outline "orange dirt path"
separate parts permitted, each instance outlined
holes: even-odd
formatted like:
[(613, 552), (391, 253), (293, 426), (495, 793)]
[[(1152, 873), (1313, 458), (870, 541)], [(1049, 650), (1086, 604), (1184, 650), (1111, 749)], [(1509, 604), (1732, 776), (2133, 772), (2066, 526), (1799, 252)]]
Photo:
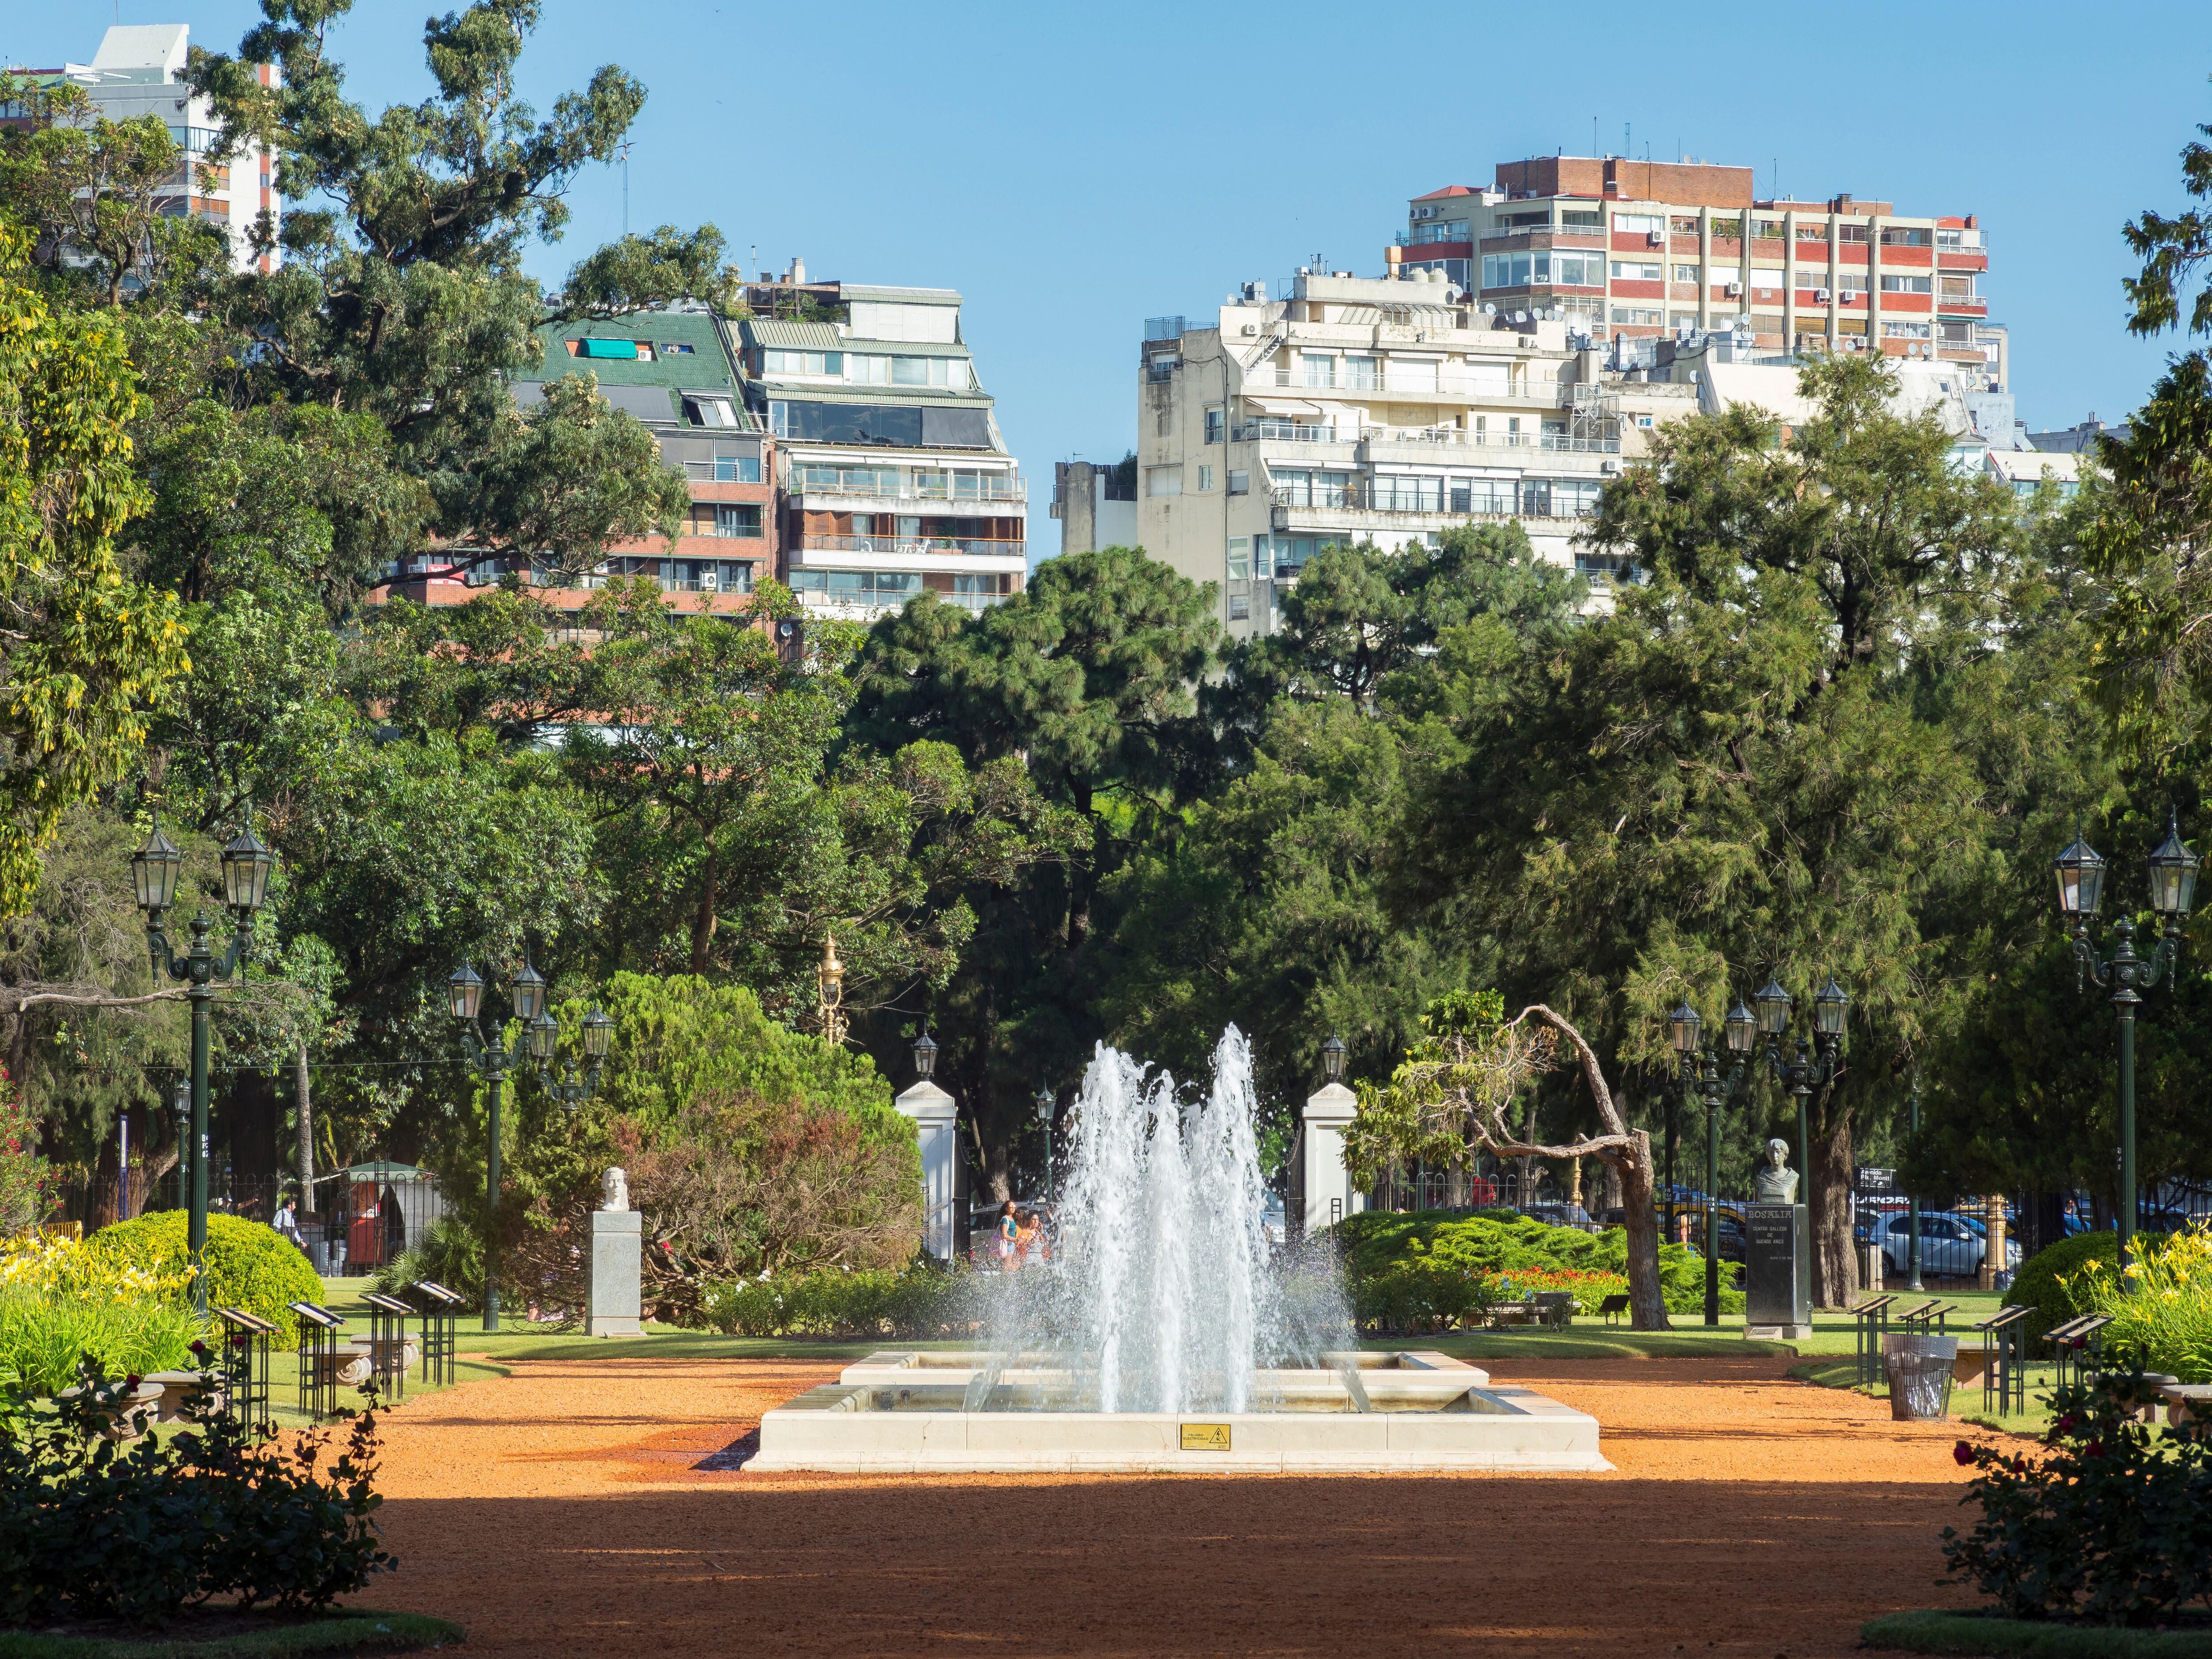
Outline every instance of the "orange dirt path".
[(466, 1624), (469, 1655), (1333, 1656), (1348, 1654), (1842, 1656), (1854, 1650), (1857, 1624), (1881, 1611), (1965, 1602), (1965, 1591), (1940, 1587), (1939, 1529), (1959, 1516), (1954, 1426), (1893, 1425), (1880, 1403), (1786, 1380), (1784, 1358), (1494, 1363), (1497, 1377), (1531, 1386), (1598, 1417), (1613, 1474), (1492, 1477), (769, 1476), (694, 1468), (756, 1425), (761, 1411), (837, 1374), (834, 1363), (664, 1360), (520, 1362), (513, 1377), (471, 1382), (387, 1414), (382, 1521), (403, 1569), (362, 1596), (364, 1604), (434, 1613)]

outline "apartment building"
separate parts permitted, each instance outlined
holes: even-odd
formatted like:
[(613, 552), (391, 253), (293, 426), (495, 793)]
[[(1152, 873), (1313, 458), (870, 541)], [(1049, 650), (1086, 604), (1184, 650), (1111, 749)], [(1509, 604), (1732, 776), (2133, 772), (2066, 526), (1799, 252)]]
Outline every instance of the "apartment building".
[(1838, 195), (1820, 202), (1754, 199), (1753, 169), (1688, 161), (1675, 164), (1558, 155), (1498, 164), (1490, 186), (1449, 185), (1410, 200), (1406, 229), (1385, 256), (1400, 269), (1434, 271), (1486, 309), (1560, 319), (1594, 337), (1617, 340), (1747, 327), (1755, 346), (1778, 351), (1876, 349), (1892, 356), (1942, 361), (1978, 371), (1992, 392), (2008, 386), (2007, 331), (1988, 317), (1988, 245), (1976, 216), (1900, 216), (1893, 203)]
[(790, 281), (749, 295), (750, 315), (732, 326), (744, 411), (777, 446), (781, 576), (812, 612), (860, 621), (900, 608), (922, 591), (976, 611), (1021, 590), (1027, 573), (1026, 484), (1004, 443), (960, 329), (961, 295), (952, 290), (807, 282), (797, 260)]
[(1406, 270), (1383, 279), (1303, 272), (1280, 300), (1254, 282), (1207, 319), (1159, 318), (1148, 324), (1139, 366), (1138, 530), (1144, 548), (1194, 580), (1216, 584), (1222, 622), (1233, 637), (1273, 630), (1279, 594), (1321, 547), (1370, 539), (1392, 550), (1468, 522), (1519, 521), (1540, 555), (1583, 571), (1601, 590), (1615, 573), (1612, 559), (1578, 550), (1575, 541), (1606, 480), (1643, 449), (1653, 426), (1696, 409), (1695, 388), (1607, 374), (1601, 353), (1557, 320), (1485, 313), (1440, 272)]
[(1060, 554), (1094, 551), (1109, 547), (1140, 545), (1137, 519), (1136, 459), (1133, 452), (1119, 463), (1054, 462), (1054, 493), (1049, 516), (1060, 523)]
[(657, 582), (672, 609), (687, 612), (743, 613), (757, 580), (777, 573), (775, 442), (746, 410), (721, 324), (702, 307), (677, 305), (605, 322), (549, 324), (538, 331), (543, 356), (538, 368), (510, 382), (517, 404), (527, 410), (542, 401), (548, 383), (566, 374), (592, 374), (607, 401), (638, 418), (653, 434), (665, 464), (682, 469), (691, 496), (687, 518), (677, 537), (653, 536), (614, 544), (602, 564), (578, 582), (556, 586), (550, 562), (489, 558), (466, 548), (445, 548), (404, 561), (371, 602), (393, 592), (429, 605), (460, 605), (514, 568), (525, 574), (556, 612), (580, 612), (611, 576), (649, 577)]
[[(232, 161), (216, 167), (204, 160), (220, 139), (220, 124), (210, 102), (185, 85), (189, 25), (173, 24), (109, 27), (90, 64), (11, 70), (21, 78), (44, 82), (68, 82), (85, 88), (96, 114), (118, 123), (151, 114), (162, 121), (187, 158), (173, 179), (174, 193), (164, 202), (165, 210), (175, 216), (196, 216), (224, 230), (236, 269), (272, 270), (279, 256), (253, 253), (250, 238), (258, 218), (268, 214), (272, 235), (281, 221), (281, 204), (274, 187), (274, 163), (264, 148), (249, 143)], [(20, 122), (28, 118), (25, 112), (0, 105), (0, 121)], [(276, 67), (261, 64), (258, 72), (264, 84), (275, 84)]]

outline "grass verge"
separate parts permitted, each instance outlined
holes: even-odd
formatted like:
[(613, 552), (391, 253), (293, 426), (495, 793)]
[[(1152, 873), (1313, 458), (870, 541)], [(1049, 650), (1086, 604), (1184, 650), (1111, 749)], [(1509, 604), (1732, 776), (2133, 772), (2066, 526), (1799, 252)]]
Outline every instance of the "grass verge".
[(2002, 1618), (1974, 1613), (1917, 1611), (1887, 1615), (1866, 1622), (1860, 1630), (1861, 1644), (1869, 1648), (1935, 1655), (2021, 1656), (2025, 1659), (2212, 1659), (2212, 1628), (2163, 1631), (2064, 1625)]
[(345, 1609), (325, 1617), (253, 1630), (228, 1629), (199, 1639), (185, 1632), (164, 1637), (125, 1638), (0, 1631), (0, 1659), (286, 1659), (292, 1656), (409, 1651), (460, 1642), (465, 1635), (461, 1626), (425, 1615)]

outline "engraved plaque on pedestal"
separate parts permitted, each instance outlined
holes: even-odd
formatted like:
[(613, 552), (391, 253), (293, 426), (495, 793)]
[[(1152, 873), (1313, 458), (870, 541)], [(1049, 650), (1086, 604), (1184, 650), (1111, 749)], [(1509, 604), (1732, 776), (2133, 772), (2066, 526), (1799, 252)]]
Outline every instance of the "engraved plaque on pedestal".
[(1809, 1231), (1807, 1210), (1803, 1205), (1754, 1202), (1746, 1206), (1746, 1255), (1747, 1338), (1808, 1338), (1812, 1333), (1809, 1304)]

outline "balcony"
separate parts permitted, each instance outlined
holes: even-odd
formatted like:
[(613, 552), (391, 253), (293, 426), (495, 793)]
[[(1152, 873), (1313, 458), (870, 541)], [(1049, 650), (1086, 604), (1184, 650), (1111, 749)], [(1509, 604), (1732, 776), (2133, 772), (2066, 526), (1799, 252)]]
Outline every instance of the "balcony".
[(1018, 539), (919, 537), (915, 538), (845, 535), (806, 535), (799, 538), (798, 545), (804, 550), (915, 557), (950, 554), (1026, 559), (1026, 543)]
[(1232, 430), (1232, 441), (1242, 442), (1265, 441), (1287, 442), (1330, 444), (1337, 441), (1334, 425), (1308, 424), (1284, 418), (1264, 417), (1238, 422)]
[(1489, 448), (1617, 456), (1621, 449), (1619, 437), (1586, 437), (1548, 431), (1522, 432), (1445, 428), (1365, 428), (1360, 431), (1358, 441), (1370, 448), (1383, 446), (1440, 447), (1446, 448)]
[(850, 469), (795, 466), (788, 472), (787, 488), (795, 495), (862, 498), (877, 501), (1024, 503), (1026, 500), (1026, 480), (1013, 473), (905, 474), (892, 469)]
[[(796, 594), (804, 610), (811, 614), (836, 620), (869, 621), (900, 611), (917, 593), (883, 594), (807, 590)], [(939, 603), (977, 615), (1003, 602), (1012, 595), (936, 592), (934, 596)]]
[(1293, 520), (1326, 514), (1340, 527), (1359, 528), (1358, 518), (1370, 516), (1388, 522), (1418, 519), (1456, 523), (1474, 519), (1586, 518), (1595, 513), (1597, 485), (1543, 481), (1513, 488), (1508, 479), (1504, 489), (1427, 492), (1395, 488), (1377, 489), (1376, 481), (1359, 479), (1340, 485), (1273, 488), (1269, 492), (1273, 528), (1291, 529)]

